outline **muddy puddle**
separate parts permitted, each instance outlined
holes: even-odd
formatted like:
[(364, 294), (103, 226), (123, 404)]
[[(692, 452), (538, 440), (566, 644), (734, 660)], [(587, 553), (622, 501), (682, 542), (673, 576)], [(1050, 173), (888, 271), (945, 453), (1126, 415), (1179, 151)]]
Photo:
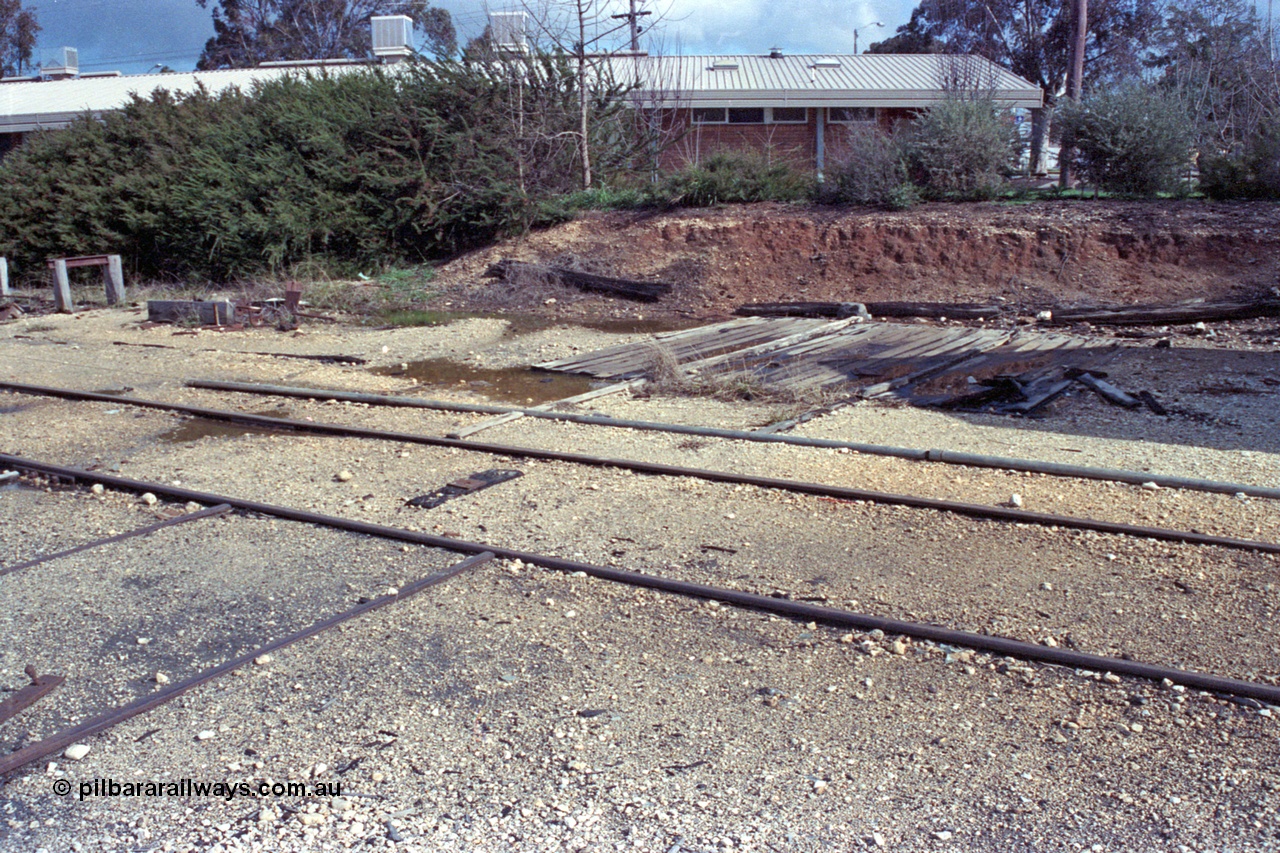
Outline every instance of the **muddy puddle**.
[(423, 389), (442, 388), (475, 393), (491, 401), (519, 405), (537, 405), (581, 394), (603, 384), (589, 377), (543, 372), (521, 367), (500, 369), (476, 367), (441, 358), (406, 363), (405, 367), (398, 365), (369, 369), (376, 375), (416, 380)]
[[(281, 431), (259, 426), (197, 417), (193, 417), (177, 426), (158, 435), (157, 440), (163, 443), (177, 444), (194, 442), (206, 438), (237, 438), (250, 435), (262, 435), (275, 434)], [(265, 417), (288, 418), (290, 413), (286, 409), (274, 408), (255, 412), (251, 414)]]

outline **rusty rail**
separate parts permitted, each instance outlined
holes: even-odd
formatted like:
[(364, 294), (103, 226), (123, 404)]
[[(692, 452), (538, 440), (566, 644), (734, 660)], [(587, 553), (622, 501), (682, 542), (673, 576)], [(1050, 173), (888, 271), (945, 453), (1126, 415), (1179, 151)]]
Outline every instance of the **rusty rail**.
[(233, 508), (230, 504), (223, 503), (216, 506), (210, 507), (129, 532), (97, 540), (20, 563), (0, 568), (0, 577), (50, 561), (95, 548), (151, 533), (172, 526), (224, 514)]
[(868, 631), (878, 629), (895, 634), (979, 649), (1022, 659), (1159, 681), (1168, 680), (1190, 687), (1280, 704), (1280, 687), (1122, 659), (1088, 654), (1000, 637), (878, 617), (750, 593), (675, 580), (551, 556), (395, 528), (230, 497), (210, 495), (186, 489), (63, 467), (0, 454), (0, 461), (16, 469), (87, 481), (95, 481), (117, 488), (166, 494), (181, 499), (226, 504), (272, 516), (466, 553), (490, 553), (501, 559), (518, 559), (526, 563), (564, 572), (581, 572), (600, 579), (682, 595), (730, 603), (742, 607), (808, 621), (816, 621)]
[[(1280, 554), (1278, 543), (1077, 517), (800, 481), (624, 459), (420, 435), (358, 427), (302, 421), (55, 388), (0, 382), (0, 388), (29, 394), (105, 402), (179, 412), (205, 418), (255, 426), (270, 430), (287, 430), (342, 437), (354, 437), (453, 448), (499, 456), (532, 458), (599, 467), (610, 467), (657, 475), (694, 478), (715, 482), (740, 484), (805, 494), (947, 512), (973, 517), (1191, 544)], [(0, 456), (0, 460), (17, 457)]]
[(259, 656), (270, 653), (314, 636), (335, 626), (393, 603), (399, 602), (493, 559), (495, 555), (490, 552), (481, 552), (443, 571), (420, 579), (400, 589), (398, 593), (385, 595), (318, 622), (304, 629), (269, 643), (251, 652), (201, 672), (194, 676), (51, 736), (0, 758), (0, 776), (10, 773), (32, 762), (64, 749), (82, 739), (99, 733), (166, 703), (179, 696), (228, 672), (246, 665)]

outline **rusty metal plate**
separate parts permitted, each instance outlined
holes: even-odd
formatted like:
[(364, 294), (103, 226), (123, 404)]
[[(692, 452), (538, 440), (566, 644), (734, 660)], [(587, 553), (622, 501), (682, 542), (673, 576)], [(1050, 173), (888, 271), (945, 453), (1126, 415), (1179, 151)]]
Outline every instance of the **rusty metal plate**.
[(406, 502), (408, 506), (427, 509), (434, 508), (454, 498), (479, 491), (489, 487), (521, 477), (523, 472), (513, 469), (492, 469), (476, 473), (464, 478), (457, 479), (434, 491), (414, 498)]

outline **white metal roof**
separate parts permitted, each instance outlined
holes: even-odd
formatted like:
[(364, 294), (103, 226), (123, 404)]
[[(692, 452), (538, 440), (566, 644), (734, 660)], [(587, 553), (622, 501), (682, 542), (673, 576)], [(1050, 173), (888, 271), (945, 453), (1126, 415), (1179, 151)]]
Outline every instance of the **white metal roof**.
[(975, 56), (862, 54), (853, 55), (613, 57), (608, 63), (617, 82), (638, 82), (640, 91), (650, 93), (647, 97), (668, 106), (763, 106), (785, 104), (797, 106), (881, 106), (919, 107), (938, 102), (950, 92), (982, 92), (1009, 106), (1031, 108), (1042, 107), (1042, 89), (985, 58)]
[[(730, 56), (619, 56), (608, 59), (605, 69), (620, 83), (639, 83), (636, 101), (660, 106), (818, 106), (925, 107), (942, 99), (949, 90), (986, 92), (1009, 106), (1036, 108), (1043, 104), (1040, 88), (986, 59), (972, 56), (930, 55), (860, 55)], [(254, 83), (300, 73), (343, 73), (363, 66), (354, 63), (323, 66), (272, 66), (228, 70), (0, 83), (0, 134), (64, 127), (87, 113), (96, 115), (125, 106), (134, 92), (144, 98), (159, 90), (189, 94), (202, 85), (213, 94), (235, 87), (248, 91)]]
[(311, 73), (340, 73), (362, 65), (344, 64), (319, 67), (270, 66), (241, 69), (104, 77), (84, 77), (53, 81), (0, 82), (0, 133), (15, 133), (66, 127), (76, 118), (89, 114), (96, 115), (124, 107), (135, 93), (144, 98), (161, 89), (176, 93), (193, 93), (202, 85), (213, 95), (235, 87), (248, 92), (256, 82), (276, 79), (290, 74)]

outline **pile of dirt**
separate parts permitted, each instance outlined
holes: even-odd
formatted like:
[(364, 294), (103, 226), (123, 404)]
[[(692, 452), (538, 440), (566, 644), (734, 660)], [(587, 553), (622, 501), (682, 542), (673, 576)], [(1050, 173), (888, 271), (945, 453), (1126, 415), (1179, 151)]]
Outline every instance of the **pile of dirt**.
[[(686, 313), (703, 316), (727, 313), (743, 303), (793, 300), (977, 302), (999, 300), (1028, 308), (1117, 303), (1142, 303), (1255, 296), (1280, 283), (1280, 204), (1221, 204), (1193, 201), (1145, 202), (1062, 202), (933, 204), (902, 212), (769, 204), (667, 212), (617, 212), (594, 214), (460, 257), (442, 268), (441, 278), (455, 307), (529, 311), (547, 308), (563, 315)], [(564, 290), (524, 289), (481, 277), (487, 267), (501, 258), (578, 265), (606, 275), (672, 283), (676, 291), (657, 305), (638, 306)]]

